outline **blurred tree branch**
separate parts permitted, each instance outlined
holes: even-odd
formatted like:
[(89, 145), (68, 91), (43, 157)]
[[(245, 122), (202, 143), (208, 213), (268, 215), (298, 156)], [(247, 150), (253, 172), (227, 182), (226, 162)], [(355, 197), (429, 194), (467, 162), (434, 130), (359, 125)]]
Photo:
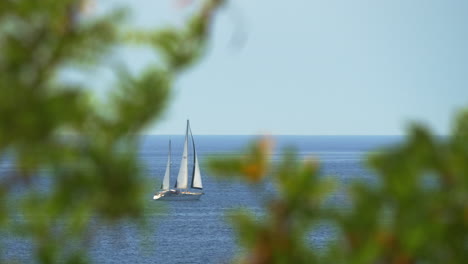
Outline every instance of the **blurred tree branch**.
[[(142, 216), (145, 185), (136, 155), (138, 133), (161, 115), (168, 104), (173, 80), (181, 70), (194, 64), (204, 49), (214, 11), (223, 3), (219, 0), (205, 1), (201, 9), (194, 15), (183, 29), (158, 29), (138, 34), (142, 39), (139, 44), (148, 45), (166, 59), (163, 64), (154, 63), (133, 76), (124, 69), (118, 75), (118, 80), (109, 97), (110, 111), (103, 111), (102, 106), (90, 102), (91, 90), (78, 84), (71, 85), (57, 78), (63, 68), (92, 67), (103, 66), (106, 57), (110, 56), (117, 45), (128, 45), (127, 34), (118, 29), (124, 24), (125, 12), (119, 10), (108, 15), (95, 18), (83, 18), (83, 0), (14, 1), (10, 0), (1, 0), (0, 5), (0, 157), (15, 163), (14, 173), (1, 173), (0, 178), (0, 227), (4, 229), (32, 239), (35, 245), (37, 261), (41, 263), (69, 262), (78, 263), (87, 261), (85, 241), (90, 234), (89, 227), (91, 219), (99, 218), (114, 221), (122, 219), (140, 220)], [(36, 185), (41, 183), (37, 178), (44, 170), (47, 175), (48, 192), (39, 191)], [(12, 206), (13, 190), (20, 189), (22, 198)], [(64, 228), (57, 228), (59, 222)]]
[[(245, 248), (245, 253), (238, 261), (242, 263), (385, 263), (398, 264), (421, 263), (466, 263), (468, 259), (468, 150), (468, 112), (463, 112), (457, 118), (451, 135), (443, 138), (432, 135), (428, 129), (416, 124), (412, 127), (404, 142), (368, 156), (368, 164), (374, 175), (376, 184), (355, 183), (337, 188), (342, 192), (348, 192), (351, 206), (347, 208), (338, 208), (326, 202), (333, 194), (333, 183), (319, 175), (318, 164), (309, 160), (299, 161), (294, 152), (288, 151), (281, 161), (264, 169), (269, 174), (262, 174), (262, 179), (268, 179), (277, 184), (277, 196), (265, 202), (266, 216), (256, 217), (244, 210), (235, 215), (232, 220), (241, 245)], [(262, 148), (262, 141), (256, 143), (241, 157), (213, 157), (208, 163), (214, 175), (229, 177), (235, 176), (252, 184), (252, 175), (244, 169), (247, 162), (260, 168), (269, 157), (269, 152), (253, 151)], [(311, 231), (317, 230), (317, 223), (330, 223), (336, 231), (335, 238), (322, 250), (314, 250), (306, 240)], [(253, 183), (260, 184), (260, 180)]]

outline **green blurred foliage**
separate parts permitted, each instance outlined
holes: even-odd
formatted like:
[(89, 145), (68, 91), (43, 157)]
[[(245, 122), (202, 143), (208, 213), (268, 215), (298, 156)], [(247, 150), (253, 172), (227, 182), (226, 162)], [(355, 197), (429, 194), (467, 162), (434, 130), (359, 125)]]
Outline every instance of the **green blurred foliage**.
[[(135, 44), (132, 36), (139, 29), (123, 32), (126, 10), (117, 10), (106, 16), (94, 17), (84, 15), (85, 0), (0, 0), (0, 158), (14, 162), (15, 168), (0, 175), (0, 227), (3, 232), (25, 237), (33, 241), (36, 250), (32, 257), (41, 263), (87, 263), (86, 244), (91, 233), (90, 223), (102, 220), (113, 222), (124, 219), (139, 222), (143, 215), (143, 201), (148, 198), (141, 169), (136, 153), (138, 133), (161, 116), (170, 98), (172, 82), (178, 73), (195, 62), (203, 52), (213, 11), (223, 2), (219, 0), (208, 0), (182, 29), (157, 29), (138, 33), (139, 41)], [(107, 97), (105, 104), (93, 101), (92, 90), (78, 84), (69, 84), (59, 76), (64, 69), (77, 71), (109, 66), (105, 62), (119, 46), (136, 44), (153, 46), (155, 52), (165, 59), (163, 63), (155, 62), (138, 73), (132, 74), (122, 65), (117, 72), (117, 80)], [(41, 184), (37, 177), (42, 174), (46, 174), (48, 191), (41, 190), (37, 185)]]
[[(250, 174), (245, 169), (247, 164), (254, 164), (268, 159), (269, 151), (251, 151), (264, 148), (264, 143), (257, 141), (243, 157), (213, 157), (208, 163), (214, 175), (229, 177), (233, 175), (248, 182), (258, 185), (270, 180), (277, 184), (277, 195), (265, 202), (265, 216), (255, 216), (244, 209), (231, 217), (240, 242), (246, 252), (235, 262), (246, 263), (384, 263), (399, 264), (422, 263), (468, 263), (468, 112), (464, 112), (456, 119), (454, 128), (449, 137), (433, 136), (428, 129), (418, 125), (412, 127), (402, 143), (369, 155), (367, 163), (375, 178), (374, 184), (355, 182), (343, 186), (319, 174), (318, 164), (310, 160), (300, 161), (293, 151), (287, 151), (281, 162), (269, 166), (257, 181), (252, 182)], [(336, 232), (331, 232), (330, 242), (322, 249), (313, 248), (308, 239), (312, 231), (317, 231), (323, 223), (331, 225)], [(330, 203), (330, 198), (338, 191), (347, 193), (350, 205), (340, 208)]]

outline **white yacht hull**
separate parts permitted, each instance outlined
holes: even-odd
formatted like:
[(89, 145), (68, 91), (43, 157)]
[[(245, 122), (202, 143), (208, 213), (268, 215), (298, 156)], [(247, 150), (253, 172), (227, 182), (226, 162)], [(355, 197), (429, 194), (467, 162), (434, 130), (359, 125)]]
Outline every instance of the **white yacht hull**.
[(182, 192), (164, 191), (166, 192), (161, 192), (156, 194), (153, 196), (153, 200), (168, 201), (184, 201), (199, 200), (204, 193), (194, 192)]

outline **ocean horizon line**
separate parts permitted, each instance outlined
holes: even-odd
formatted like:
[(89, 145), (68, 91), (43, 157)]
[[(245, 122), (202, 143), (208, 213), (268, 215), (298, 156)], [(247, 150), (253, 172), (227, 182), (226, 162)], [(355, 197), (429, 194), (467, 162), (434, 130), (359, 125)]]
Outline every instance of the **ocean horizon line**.
[[(402, 137), (406, 135), (404, 134), (195, 134), (193, 135), (200, 136), (241, 136), (264, 137), (274, 137), (295, 136), (306, 136), (329, 137), (365, 137)], [(186, 134), (151, 134), (147, 133), (149, 134), (140, 134), (140, 136), (183, 136)], [(438, 136), (448, 136), (446, 135), (435, 135)]]

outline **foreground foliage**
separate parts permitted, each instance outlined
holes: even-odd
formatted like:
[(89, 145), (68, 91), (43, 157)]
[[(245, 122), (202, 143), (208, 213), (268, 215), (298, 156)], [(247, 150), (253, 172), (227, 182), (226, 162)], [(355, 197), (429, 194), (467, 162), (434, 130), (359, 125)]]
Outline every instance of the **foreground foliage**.
[[(345, 186), (335, 185), (335, 190), (348, 192), (350, 203), (349, 208), (336, 208), (327, 199), (334, 195), (329, 177), (320, 176), (318, 164), (310, 160), (302, 161), (292, 152), (287, 152), (279, 164), (268, 164), (269, 142), (262, 140), (252, 145), (244, 156), (232, 158), (217, 158), (210, 160), (209, 164), (214, 175), (236, 176), (253, 184), (262, 184), (268, 174), (277, 185), (278, 195), (266, 202), (266, 216), (256, 217), (247, 211), (241, 211), (232, 218), (240, 243), (247, 251), (238, 261), (242, 263), (391, 263), (398, 264), (421, 263), (468, 263), (468, 113), (463, 113), (457, 119), (451, 135), (447, 137), (435, 137), (424, 127), (414, 126), (401, 144), (391, 147), (369, 156), (367, 163), (375, 178), (374, 184), (358, 182)], [(317, 230), (324, 222), (336, 230), (335, 238), (323, 249), (313, 249), (307, 239), (311, 231)]]
[[(192, 64), (202, 54), (212, 13), (221, 1), (208, 1), (182, 29), (122, 32), (125, 12), (117, 11), (103, 17), (84, 17), (82, 0), (0, 0), (0, 154), (3, 164), (15, 164), (10, 168), (2, 167), (0, 178), (0, 226), (2, 234), (22, 236), (33, 241), (35, 259), (41, 263), (81, 263), (87, 260), (86, 250), (92, 221), (142, 220), (145, 186), (136, 157), (137, 145), (136, 134), (161, 115), (171, 95), (170, 87), (177, 74)], [(210, 165), (215, 174), (236, 175), (254, 185), (262, 184), (268, 174), (277, 185), (278, 194), (266, 203), (266, 216), (255, 217), (247, 211), (237, 214), (233, 221), (246, 253), (238, 261), (251, 263), (468, 263), (468, 114), (461, 114), (449, 138), (441, 138), (431, 135), (428, 130), (417, 126), (413, 128), (403, 143), (369, 157), (368, 163), (376, 178), (375, 184), (354, 183), (349, 186), (339, 186), (320, 176), (318, 163), (311, 160), (302, 161), (292, 152), (287, 152), (279, 164), (270, 164), (268, 154), (272, 150), (269, 139), (253, 144), (244, 157), (211, 160)], [(106, 63), (117, 47), (128, 43), (151, 45), (163, 60), (135, 74), (131, 74), (120, 64), (116, 71), (118, 76), (105, 101), (100, 102), (84, 84), (69, 82), (60, 77), (64, 70), (86, 74), (100, 67), (110, 67)], [(321, 223), (328, 223), (336, 228), (336, 236), (325, 249), (314, 250), (307, 241), (307, 235)], [(349, 193), (350, 208), (331, 207), (327, 200), (332, 195), (334, 186)], [(0, 260), (5, 259), (6, 251), (0, 250)]]
[[(104, 16), (89, 16), (84, 13), (88, 0), (48, 0), (44, 1), (16, 0), (1, 0), (0, 5), (0, 154), (3, 164), (15, 164), (9, 168), (3, 167), (0, 177), (0, 227), (4, 235), (22, 236), (32, 241), (35, 248), (33, 256), (41, 263), (67, 262), (76, 263), (86, 261), (86, 244), (92, 232), (89, 228), (92, 221), (141, 220), (143, 212), (143, 200), (148, 198), (137, 157), (137, 134), (161, 115), (168, 102), (171, 85), (177, 74), (195, 62), (203, 50), (212, 14), (221, 1), (207, 1), (182, 29), (172, 29), (123, 32), (119, 29), (124, 28), (125, 11), (118, 10)], [(130, 74), (124, 65), (109, 65), (109, 58), (121, 47), (130, 43), (148, 45), (164, 59), (134, 74)], [(117, 80), (101, 102), (85, 84), (64, 78), (65, 72), (77, 73), (87, 76), (98, 68), (115, 68)], [(0, 261), (5, 258), (6, 251), (0, 249)]]

